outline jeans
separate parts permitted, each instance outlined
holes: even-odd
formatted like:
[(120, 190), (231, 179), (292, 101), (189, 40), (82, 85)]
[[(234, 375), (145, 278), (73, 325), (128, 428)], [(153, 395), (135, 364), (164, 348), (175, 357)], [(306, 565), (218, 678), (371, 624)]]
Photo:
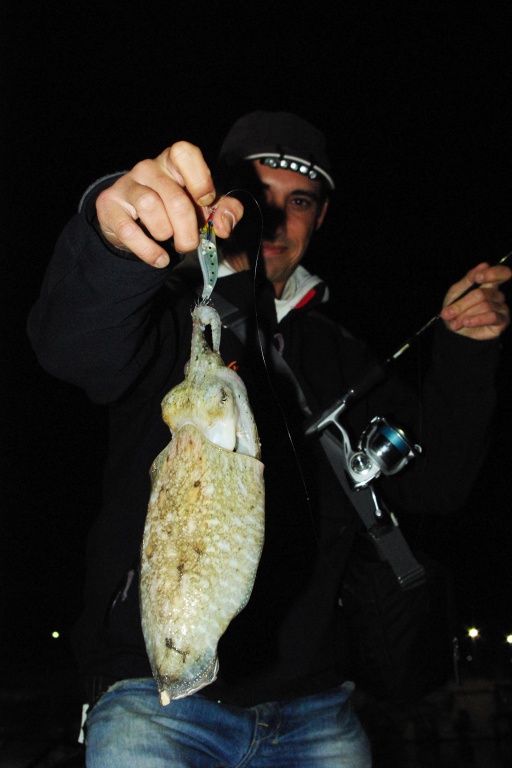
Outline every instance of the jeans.
[(101, 698), (88, 715), (86, 726), (86, 755), (88, 768), (268, 768), (369, 768), (371, 761), (369, 742), (350, 704), (353, 684), (348, 683), (324, 693), (289, 701), (267, 703), (248, 708), (242, 708), (210, 700), (197, 693), (164, 706), (160, 705), (155, 682), (151, 679), (135, 679), (118, 682)]

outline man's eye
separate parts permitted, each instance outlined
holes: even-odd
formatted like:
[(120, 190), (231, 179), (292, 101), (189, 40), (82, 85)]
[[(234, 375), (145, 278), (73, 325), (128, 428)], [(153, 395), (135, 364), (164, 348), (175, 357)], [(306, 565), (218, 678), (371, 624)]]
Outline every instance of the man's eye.
[(304, 198), (293, 198), (292, 200), (292, 204), (297, 207), (306, 208), (310, 207), (311, 203), (310, 199)]

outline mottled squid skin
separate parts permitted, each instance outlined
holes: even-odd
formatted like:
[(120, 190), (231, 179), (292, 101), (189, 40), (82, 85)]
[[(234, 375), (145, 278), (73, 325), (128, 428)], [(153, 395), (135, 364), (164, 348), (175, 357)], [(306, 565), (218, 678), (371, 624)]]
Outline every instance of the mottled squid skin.
[[(191, 354), (184, 381), (168, 393), (162, 403), (162, 414), (173, 435), (171, 442), (155, 460), (151, 469), (152, 487), (142, 546), (141, 567), (141, 603), (142, 625), (148, 654), (163, 705), (197, 691), (214, 680), (218, 672), (217, 643), (232, 619), (246, 605), (253, 587), (264, 538), (264, 488), (259, 439), (244, 385), (236, 373), (226, 367), (218, 353), (221, 329), (219, 316), (212, 307), (200, 306), (194, 309)], [(211, 326), (213, 350), (206, 343), (203, 332), (205, 325)]]

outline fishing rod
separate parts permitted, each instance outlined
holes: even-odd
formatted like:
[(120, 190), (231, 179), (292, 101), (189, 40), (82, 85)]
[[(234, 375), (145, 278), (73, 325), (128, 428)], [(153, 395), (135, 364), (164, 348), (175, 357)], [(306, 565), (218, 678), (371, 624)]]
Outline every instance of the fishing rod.
[[(436, 322), (441, 318), (439, 312), (413, 334), (391, 355), (382, 363), (376, 363), (367, 375), (358, 381), (342, 398), (338, 400), (330, 407), (317, 416), (310, 417), (305, 423), (305, 436), (310, 437), (321, 432), (330, 425), (336, 426), (340, 430), (340, 425), (337, 420), (338, 416), (350, 405), (365, 394), (376, 384), (383, 380), (386, 375), (387, 368), (412, 346), (415, 341)], [(471, 292), (476, 287), (474, 283), (446, 306), (451, 305)], [(512, 255), (512, 250), (500, 260), (496, 266), (506, 263)]]
[[(403, 345), (398, 348), (398, 350), (385, 361), (384, 366), (400, 357), (402, 353), (409, 349), (413, 342), (437, 321), (441, 318), (440, 314), (436, 314), (416, 332), (405, 341)], [(475, 288), (475, 284), (473, 283), (462, 293), (446, 306), (450, 306), (464, 297), (471, 292)], [(512, 250), (498, 262), (496, 266), (504, 264), (512, 255)]]

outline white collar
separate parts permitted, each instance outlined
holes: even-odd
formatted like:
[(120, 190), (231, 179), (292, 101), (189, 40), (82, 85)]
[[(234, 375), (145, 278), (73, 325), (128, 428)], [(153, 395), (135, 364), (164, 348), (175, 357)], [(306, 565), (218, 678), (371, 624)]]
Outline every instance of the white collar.
[[(312, 274), (300, 264), (290, 276), (285, 284), (281, 298), (275, 300), (277, 318), (279, 322), (301, 301), (308, 292), (322, 281), (318, 276)], [(232, 268), (230, 264), (223, 260), (219, 265), (218, 272), (218, 278), (229, 276), (236, 273), (236, 270)], [(328, 290), (327, 287), (323, 298), (323, 302), (328, 301)]]

